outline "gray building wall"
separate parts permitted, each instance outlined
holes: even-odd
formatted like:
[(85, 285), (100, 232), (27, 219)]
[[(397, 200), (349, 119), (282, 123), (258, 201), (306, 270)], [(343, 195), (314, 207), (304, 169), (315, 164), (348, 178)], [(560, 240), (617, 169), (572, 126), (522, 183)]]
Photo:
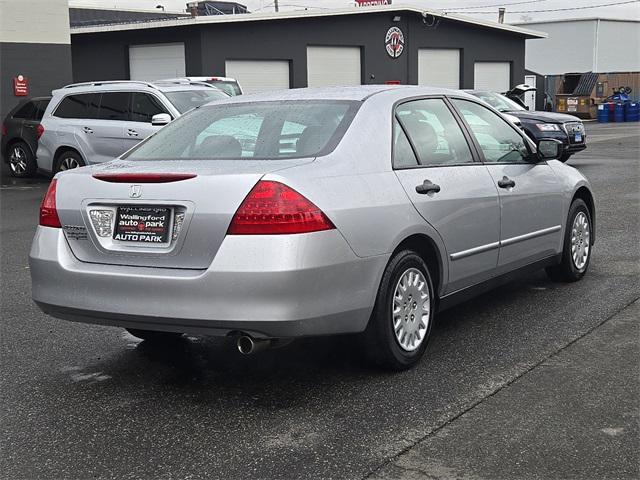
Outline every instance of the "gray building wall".
[(72, 81), (69, 23), (67, 0), (34, 0), (27, 9), (22, 0), (0, 0), (0, 115), (2, 119), (17, 103), (25, 98), (15, 96), (13, 90), (13, 78), (21, 74), (29, 79), (29, 96), (49, 95), (52, 90)]
[[(474, 61), (511, 61), (512, 83), (522, 83), (524, 76), (525, 40), (522, 35), (444, 19), (430, 27), (424, 24), (421, 16), (407, 12), (388, 13), (209, 24), (95, 33), (72, 34), (73, 71), (74, 81), (129, 79), (128, 50), (129, 45), (185, 42), (187, 75), (225, 75), (225, 60), (288, 60), (291, 64), (291, 87), (307, 87), (307, 45), (358, 46), (362, 49), (362, 82), (379, 84), (391, 80), (398, 80), (404, 84), (416, 84), (418, 80), (418, 48), (459, 48), (461, 52), (461, 84), (463, 88), (473, 88)], [(387, 56), (384, 43), (385, 34), (391, 26), (399, 26), (405, 34), (405, 51), (397, 60)], [(401, 15), (401, 22), (393, 22), (392, 17)]]

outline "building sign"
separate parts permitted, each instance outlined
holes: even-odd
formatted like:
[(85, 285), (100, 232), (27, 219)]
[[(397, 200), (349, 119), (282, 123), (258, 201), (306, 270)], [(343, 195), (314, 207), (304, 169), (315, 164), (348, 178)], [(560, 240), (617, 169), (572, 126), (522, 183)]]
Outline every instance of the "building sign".
[(28, 79), (22, 75), (19, 75), (13, 79), (14, 95), (17, 96), (28, 96), (29, 92), (28, 83)]
[(403, 53), (405, 41), (403, 33), (398, 27), (391, 27), (387, 32), (385, 39), (385, 44), (386, 50), (389, 56), (393, 58), (397, 58)]
[(372, 6), (391, 5), (392, 4), (392, 0), (355, 0), (357, 5), (357, 6), (361, 7)]

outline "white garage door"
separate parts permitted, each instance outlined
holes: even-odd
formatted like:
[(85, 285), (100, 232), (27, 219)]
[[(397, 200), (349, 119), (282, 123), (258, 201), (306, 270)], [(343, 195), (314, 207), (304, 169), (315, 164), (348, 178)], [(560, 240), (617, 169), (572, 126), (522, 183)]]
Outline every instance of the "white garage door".
[(460, 89), (460, 51), (457, 49), (419, 49), (418, 55), (418, 84), (422, 85), (445, 88)]
[(133, 45), (129, 47), (130, 80), (143, 80), (148, 81), (185, 76), (185, 50), (184, 43), (172, 43), (170, 44)]
[(479, 90), (484, 90), (500, 92), (507, 92), (510, 88), (510, 77), (511, 71), (509, 62), (476, 62), (474, 66), (474, 89)]
[(290, 88), (290, 66), (288, 61), (284, 60), (227, 60), (225, 64), (226, 76), (234, 78), (239, 82), (243, 89), (244, 93), (254, 93), (266, 91), (281, 90)]
[(335, 86), (346, 86), (361, 85), (361, 51), (359, 47), (340, 47), (318, 46), (309, 46), (307, 49), (307, 61), (308, 87)]

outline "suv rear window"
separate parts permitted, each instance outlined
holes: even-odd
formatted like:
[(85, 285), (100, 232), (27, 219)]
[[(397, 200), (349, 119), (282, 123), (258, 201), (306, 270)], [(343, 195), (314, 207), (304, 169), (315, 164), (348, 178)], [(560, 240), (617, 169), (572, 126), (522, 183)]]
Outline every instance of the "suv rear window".
[(335, 148), (346, 131), (357, 111), (360, 102), (323, 100), (325, 101), (286, 101), (225, 104), (197, 109), (169, 124), (129, 153), (125, 158), (136, 160), (208, 159), (270, 159), (312, 157), (327, 154)]
[(33, 119), (35, 108), (33, 101), (29, 101), (21, 107), (13, 114), (12, 118), (19, 119)]

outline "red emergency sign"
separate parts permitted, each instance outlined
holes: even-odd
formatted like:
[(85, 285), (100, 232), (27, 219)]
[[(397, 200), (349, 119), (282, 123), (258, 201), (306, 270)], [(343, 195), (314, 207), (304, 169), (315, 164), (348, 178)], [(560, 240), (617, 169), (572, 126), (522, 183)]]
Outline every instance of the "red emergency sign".
[(28, 96), (29, 92), (28, 79), (22, 75), (19, 75), (13, 79), (14, 93), (15, 96)]

